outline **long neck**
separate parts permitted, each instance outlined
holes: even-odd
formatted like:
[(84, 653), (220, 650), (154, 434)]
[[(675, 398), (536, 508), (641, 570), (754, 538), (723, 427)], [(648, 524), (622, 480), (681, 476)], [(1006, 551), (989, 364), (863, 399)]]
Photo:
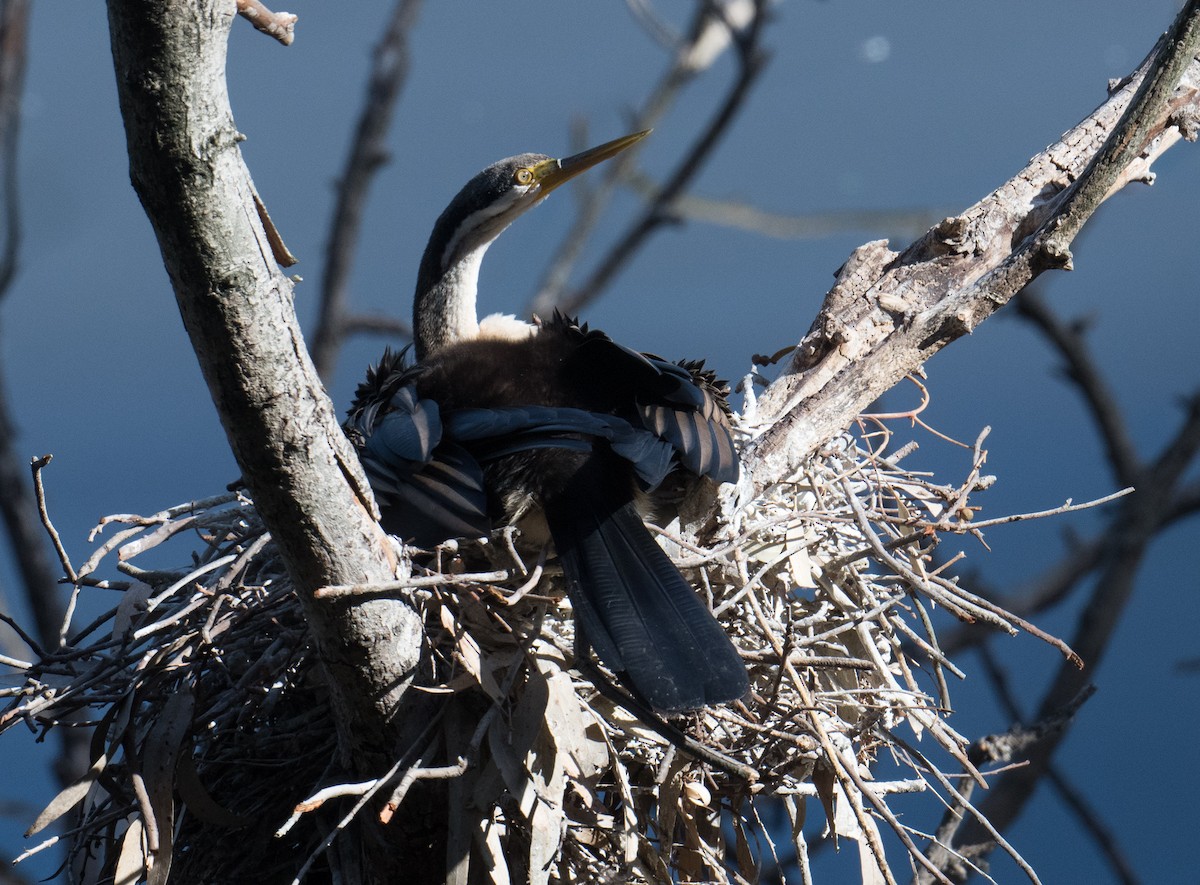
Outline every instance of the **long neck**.
[(476, 305), (479, 271), (483, 256), (491, 242), (486, 242), (461, 256), (443, 272), (439, 256), (426, 255), (422, 262), (413, 306), (413, 336), (417, 359), (423, 359), (431, 353), (453, 342), (477, 337), (479, 330)]

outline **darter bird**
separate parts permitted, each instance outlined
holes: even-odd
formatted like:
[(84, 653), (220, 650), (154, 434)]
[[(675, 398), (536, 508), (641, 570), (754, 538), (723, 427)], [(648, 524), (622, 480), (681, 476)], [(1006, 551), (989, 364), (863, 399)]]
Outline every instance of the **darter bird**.
[(420, 264), (413, 313), (415, 364), (388, 350), (358, 389), (345, 426), (358, 451), (380, 507), (384, 530), (425, 548), (454, 537), (485, 536), (495, 525), (516, 524), (526, 537), (548, 536), (557, 552), (576, 619), (577, 650), (582, 656), (589, 645), (625, 686), (657, 710), (672, 713), (737, 700), (749, 690), (745, 666), (728, 636), (646, 528), (640, 510), (656, 490), (704, 475), (718, 482), (736, 481), (739, 465), (728, 425), (724, 386), (698, 363), (673, 363), (623, 347), (604, 334), (561, 315), (530, 324), (499, 315), (477, 320), (476, 299), (480, 262), (491, 243), (517, 218), (566, 181), (632, 145), (648, 133), (640, 131), (562, 160), (526, 153), (492, 164), (469, 181), (437, 220)]

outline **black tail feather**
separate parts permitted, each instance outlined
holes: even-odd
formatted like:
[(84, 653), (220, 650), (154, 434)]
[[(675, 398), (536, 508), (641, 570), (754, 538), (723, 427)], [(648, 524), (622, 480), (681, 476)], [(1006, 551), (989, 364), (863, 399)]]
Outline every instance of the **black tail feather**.
[(646, 529), (633, 503), (604, 503), (605, 495), (580, 495), (577, 488), (571, 499), (546, 508), (548, 521), (567, 579), (569, 594), (576, 612), (577, 626), (602, 660), (655, 708), (672, 713), (740, 699), (749, 690), (745, 667), (725, 632)]

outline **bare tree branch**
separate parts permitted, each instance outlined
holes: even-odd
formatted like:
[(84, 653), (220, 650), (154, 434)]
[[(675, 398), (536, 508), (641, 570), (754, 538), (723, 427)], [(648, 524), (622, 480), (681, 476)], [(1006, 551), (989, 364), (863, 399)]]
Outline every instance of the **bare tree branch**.
[(294, 30), (298, 17), (293, 14), (285, 12), (274, 13), (259, 0), (237, 0), (238, 13), (252, 23), (255, 29), (272, 37), (285, 46), (291, 45), (294, 40)]
[[(418, 659), (419, 623), (410, 608), (394, 600), (374, 600), (352, 606), (317, 604), (311, 594), (323, 585), (389, 579), (395, 567), (389, 544), (375, 520), (376, 509), (360, 465), (344, 437), (309, 359), (291, 306), (291, 286), (275, 264), (252, 200), (254, 188), (242, 159), (225, 86), (226, 40), (235, 9), (232, 0), (158, 2), (154, 0), (113, 0), (108, 4), (112, 46), (134, 185), (154, 227), (186, 327), (244, 478), (293, 578), (326, 669), (339, 718), (340, 745), (347, 762), (367, 770), (391, 755), (400, 725), (392, 718)], [(379, 645), (383, 636), (392, 637), (385, 655)]]
[(321, 284), (318, 321), (312, 341), (313, 362), (322, 377), (329, 377), (346, 336), (362, 329), (361, 323), (346, 316), (349, 280), (370, 184), (388, 156), (386, 139), (395, 106), (406, 79), (409, 67), (408, 35), (416, 21), (420, 8), (420, 0), (399, 0), (375, 52), (365, 100), (342, 175), (339, 180)]
[[(899, 235), (918, 236), (926, 230), (941, 214), (929, 209), (897, 210), (844, 210), (806, 214), (788, 214), (772, 212), (745, 202), (718, 199), (683, 193), (670, 204), (669, 213), (674, 219), (683, 222), (695, 221), (742, 230), (768, 237), (783, 239), (814, 239), (847, 232), (866, 231), (890, 232)], [(645, 176), (633, 174), (628, 183), (645, 198), (652, 199), (659, 191), (658, 186)]]
[(608, 166), (599, 186), (590, 192), (531, 303), (531, 313), (546, 315), (555, 307), (571, 315), (595, 299), (659, 227), (674, 220), (670, 210), (674, 199), (681, 195), (703, 166), (739, 112), (767, 59), (760, 44), (767, 17), (764, 0), (738, 0), (726, 4), (699, 3), (689, 38), (677, 48), (672, 64), (635, 122), (635, 129), (649, 129), (671, 106), (680, 90), (731, 44), (738, 55), (737, 73), (711, 119), (634, 223), (600, 261), (586, 281), (572, 291), (566, 291), (569, 275), (586, 241), (596, 227), (618, 183), (631, 172), (637, 152), (631, 149)]
[(1200, 82), (1194, 2), (1188, 5), (1136, 75), (1093, 114), (1036, 157), (1017, 176), (959, 216), (945, 220), (900, 254), (878, 241), (858, 248), (846, 263), (809, 332), (800, 343), (788, 368), (759, 401), (760, 418), (768, 428), (743, 453), (747, 486), (724, 500), (727, 508), (793, 473), (808, 454), (845, 426), (879, 396), (948, 343), (968, 333), (1045, 269), (1070, 267), (1069, 242), (1102, 197), (1131, 180), (1147, 178), (1152, 160), (1180, 138), (1193, 136), (1200, 107)]
[(377, 314), (349, 314), (342, 321), (343, 332), (346, 336), (353, 335), (378, 335), (396, 338), (411, 338), (411, 325), (407, 322), (393, 316)]
[(1021, 315), (1034, 323), (1053, 344), (1065, 361), (1067, 377), (1076, 383), (1096, 424), (1117, 482), (1123, 485), (1130, 485), (1142, 467), (1136, 453), (1136, 449), (1116, 406), (1116, 398), (1101, 376), (1095, 363), (1086, 352), (1083, 337), (1085, 326), (1081, 320), (1068, 325), (1060, 321), (1037, 293), (1027, 288), (1016, 299), (1017, 308)]

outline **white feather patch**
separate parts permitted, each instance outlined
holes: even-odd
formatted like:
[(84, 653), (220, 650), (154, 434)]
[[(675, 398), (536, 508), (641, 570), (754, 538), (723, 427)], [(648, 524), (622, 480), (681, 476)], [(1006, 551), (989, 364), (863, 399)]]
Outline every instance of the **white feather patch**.
[(527, 322), (517, 319), (514, 315), (497, 313), (486, 316), (479, 322), (478, 331), (478, 338), (485, 339), (512, 340), (517, 341), (532, 337), (537, 331), (537, 327)]

